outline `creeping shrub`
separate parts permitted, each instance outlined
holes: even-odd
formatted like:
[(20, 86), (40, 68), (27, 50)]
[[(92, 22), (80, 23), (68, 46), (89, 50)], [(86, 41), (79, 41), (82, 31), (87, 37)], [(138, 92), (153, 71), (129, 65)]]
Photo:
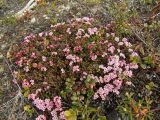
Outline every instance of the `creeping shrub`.
[[(115, 33), (114, 24), (108, 24), (105, 26), (97, 26), (96, 21), (92, 18), (85, 17), (83, 18), (79, 18), (73, 19), (67, 23), (59, 23), (51, 27), (49, 31), (44, 32), (34, 35), (32, 34), (24, 38), (24, 40), (13, 50), (12, 55), (12, 59), (18, 67), (18, 71), (14, 73), (16, 77), (16, 82), (22, 86), (24, 94), (24, 96), (28, 98), (39, 111), (43, 112), (43, 114), (37, 117), (36, 120), (40, 120), (51, 119), (55, 120), (62, 119), (66, 119), (64, 111), (68, 110), (74, 107), (75, 109), (80, 104), (92, 106), (90, 101), (104, 101), (109, 94), (114, 94), (119, 95), (121, 87), (123, 87), (123, 83), (131, 84), (131, 82), (126, 82), (126, 78), (133, 76), (133, 70), (138, 68), (137, 62), (138, 58), (138, 54), (132, 49), (132, 45), (127, 38), (119, 38)], [(94, 116), (91, 113), (88, 117)], [(78, 117), (79, 113), (76, 113)]]

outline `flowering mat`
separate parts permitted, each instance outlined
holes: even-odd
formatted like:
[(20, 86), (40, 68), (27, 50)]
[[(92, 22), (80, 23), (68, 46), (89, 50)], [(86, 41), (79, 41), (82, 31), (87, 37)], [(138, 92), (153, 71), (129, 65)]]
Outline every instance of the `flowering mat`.
[[(44, 9), (46, 4), (42, 2), (44, 4), (39, 8), (39, 12), (33, 14), (37, 17), (31, 17), (31, 13), (27, 13), (23, 18), (17, 18), (11, 17), (12, 21), (8, 18), (2, 22), (2, 24), (5, 31), (5, 25), (15, 28), (18, 35), (12, 37), (17, 40), (10, 45), (10, 46), (2, 41), (1, 50), (7, 55), (1, 54), (0, 59), (2, 64), (0, 67), (0, 72), (3, 84), (7, 86), (13, 86), (10, 88), (2, 88), (2, 106), (0, 106), (0, 119), (13, 119), (58, 120), (116, 120), (121, 119), (132, 120), (159, 120), (160, 104), (159, 97), (160, 73), (159, 54), (158, 47), (155, 43), (151, 43), (146, 39), (151, 39), (151, 36), (159, 39), (157, 36), (157, 30), (160, 25), (158, 20), (156, 18), (154, 24), (150, 23), (145, 23), (141, 34), (135, 31), (134, 27), (143, 27), (138, 23), (134, 23), (129, 20), (134, 19), (134, 15), (127, 19), (120, 15), (128, 15), (127, 10), (123, 13), (116, 13), (121, 16), (112, 19), (114, 20), (100, 21), (93, 15), (87, 15), (93, 17), (87, 17), (83, 15), (62, 20), (55, 19), (52, 21), (49, 20), (54, 16), (43, 15), (43, 20), (39, 19), (42, 22), (36, 25), (45, 24), (37, 30), (25, 31), (22, 28), (27, 28), (27, 24), (23, 21), (30, 21), (29, 26), (35, 25), (36, 20)], [(53, 5), (59, 5), (62, 11), (53, 10), (60, 19), (65, 13), (64, 11), (68, 9), (74, 12), (74, 4), (64, 8), (63, 7), (62, 3), (53, 3)], [(102, 9), (101, 2), (97, 1), (91, 2), (90, 0), (86, 5), (86, 10), (87, 8), (95, 5)], [(115, 6), (112, 6), (113, 12), (109, 6), (108, 9), (110, 15), (115, 14), (114, 7), (116, 7), (116, 3), (113, 2)], [(8, 38), (5, 34), (10, 34), (6, 32), (2, 32), (2, 38), (7, 40)], [(128, 4), (123, 1), (119, 3), (122, 5), (122, 9)], [(8, 95), (8, 98), (4, 97), (3, 96), (7, 96), (7, 90), (14, 95)], [(6, 79), (13, 79), (7, 84), (6, 85)], [(121, 9), (117, 6), (116, 10)], [(85, 5), (84, 4), (80, 4), (81, 7)], [(16, 18), (18, 22), (20, 26), (18, 26)], [(5, 74), (7, 76), (4, 81)], [(17, 115), (21, 116), (18, 119)], [(17, 92), (14, 91), (18, 88)], [(145, 42), (143, 38), (147, 40)], [(15, 96), (10, 98), (9, 96)]]

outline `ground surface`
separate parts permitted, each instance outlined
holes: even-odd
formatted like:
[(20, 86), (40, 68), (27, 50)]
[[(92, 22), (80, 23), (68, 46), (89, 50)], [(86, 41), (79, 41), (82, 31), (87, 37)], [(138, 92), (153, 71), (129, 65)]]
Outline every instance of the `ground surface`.
[[(12, 48), (12, 44), (16, 43), (20, 41), (27, 35), (31, 33), (37, 33), (48, 29), (52, 23), (57, 22), (63, 22), (69, 20), (69, 18), (75, 17), (88, 16), (96, 18), (98, 18), (102, 24), (105, 23), (110, 20), (110, 17), (107, 12), (105, 4), (102, 3), (97, 5), (93, 4), (84, 4), (83, 2), (74, 0), (72, 2), (68, 2), (64, 0), (62, 0), (58, 2), (58, 6), (55, 7), (59, 9), (56, 9), (55, 11), (54, 4), (51, 5), (49, 0), (46, 4), (35, 9), (35, 10), (31, 15), (26, 18), (19, 21), (14, 21), (14, 18), (8, 19), (5, 17), (13, 15), (23, 8), (28, 1), (29, 0), (1, 0), (0, 3), (0, 120), (23, 120), (28, 119), (22, 108), (23, 104), (28, 101), (24, 99), (20, 93), (20, 91), (17, 86), (12, 84), (13, 77), (11, 68), (13, 67), (9, 60), (7, 58), (7, 53), (11, 46)], [(138, 73), (138, 79), (144, 80), (144, 78), (149, 80), (153, 80), (158, 82), (160, 79), (157, 73), (150, 71), (146, 71), (142, 74)], [(116, 114), (111, 112), (110, 116), (109, 114), (111, 120), (115, 120), (118, 118), (114, 118), (112, 117)], [(157, 49), (159, 49), (157, 44), (160, 42), (157, 39), (156, 42)], [(46, 6), (47, 5), (51, 8), (47, 10), (46, 9), (45, 5)]]

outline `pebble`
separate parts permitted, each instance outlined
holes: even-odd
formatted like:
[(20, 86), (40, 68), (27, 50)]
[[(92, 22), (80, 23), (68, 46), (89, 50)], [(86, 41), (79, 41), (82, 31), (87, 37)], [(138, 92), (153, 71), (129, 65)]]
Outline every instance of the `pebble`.
[(5, 50), (8, 46), (7, 43), (1, 45), (1, 50)]
[(1, 33), (0, 35), (0, 39), (2, 39), (4, 35), (4, 34)]
[(35, 17), (34, 16), (31, 20), (31, 23), (35, 23), (36, 21)]
[(4, 58), (4, 57), (1, 53), (0, 55), (0, 62), (2, 62)]
[(2, 65), (0, 65), (0, 73), (3, 73), (4, 71), (4, 66)]

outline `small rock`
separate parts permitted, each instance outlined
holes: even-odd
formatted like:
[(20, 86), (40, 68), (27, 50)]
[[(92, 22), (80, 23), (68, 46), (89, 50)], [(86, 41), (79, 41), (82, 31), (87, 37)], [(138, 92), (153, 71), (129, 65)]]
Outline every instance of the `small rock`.
[(43, 16), (46, 20), (51, 19), (46, 15), (44, 14)]
[(4, 57), (1, 53), (0, 55), (0, 62), (2, 62), (4, 58)]
[(2, 39), (4, 35), (4, 34), (1, 33), (0, 35), (0, 39)]
[(31, 20), (31, 23), (35, 23), (36, 21), (35, 17), (34, 16)]
[(4, 66), (0, 65), (0, 73), (3, 73), (4, 71)]
[(3, 50), (8, 46), (6, 44), (2, 44), (1, 46), (1, 50)]

